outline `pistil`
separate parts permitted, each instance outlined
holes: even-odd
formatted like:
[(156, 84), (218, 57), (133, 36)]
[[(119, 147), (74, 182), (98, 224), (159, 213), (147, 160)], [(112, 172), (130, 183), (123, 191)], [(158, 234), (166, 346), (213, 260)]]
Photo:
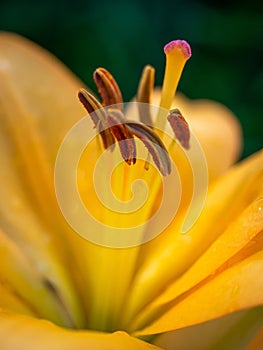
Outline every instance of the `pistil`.
[[(186, 41), (182, 40), (175, 40), (167, 44), (164, 48), (164, 52), (166, 56), (166, 66), (161, 96), (160, 105), (161, 109), (170, 110), (171, 105), (186, 61), (191, 57), (191, 49), (189, 45)], [(162, 120), (158, 120), (158, 127), (163, 128), (166, 121), (162, 114), (162, 110), (159, 111), (158, 119), (162, 118)]]

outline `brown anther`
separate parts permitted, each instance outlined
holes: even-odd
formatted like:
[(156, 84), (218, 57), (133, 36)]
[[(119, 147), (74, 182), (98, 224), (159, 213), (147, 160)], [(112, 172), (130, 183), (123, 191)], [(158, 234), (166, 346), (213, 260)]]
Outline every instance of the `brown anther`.
[[(141, 122), (126, 121), (122, 112), (122, 107), (117, 104), (122, 104), (122, 96), (116, 81), (106, 69), (98, 68), (94, 73), (94, 79), (103, 101), (103, 105), (90, 93), (84, 89), (80, 90), (78, 96), (81, 102), (88, 112), (103, 141), (103, 144), (106, 149), (118, 142), (121, 154), (124, 160), (130, 165), (136, 163), (136, 145), (134, 136), (140, 139), (144, 144), (148, 151), (147, 159), (145, 163), (145, 169), (149, 170), (149, 155), (151, 155), (155, 163), (162, 175), (167, 176), (171, 171), (171, 160), (164, 144), (158, 135), (152, 130), (152, 125), (150, 99), (154, 83), (154, 69), (150, 66), (146, 66), (139, 85), (138, 94), (139, 110)], [(179, 111), (172, 111), (168, 119), (179, 141), (187, 148), (186, 139), (182, 137), (180, 120), (187, 124), (181, 116)], [(116, 105), (116, 107), (105, 108), (103, 107)]]
[(121, 111), (117, 109), (108, 109), (108, 116), (107, 118), (108, 124), (112, 133), (118, 142), (121, 154), (124, 160), (130, 165), (136, 163), (136, 147), (135, 142), (133, 136), (131, 132), (125, 123), (123, 115)]
[(146, 65), (142, 73), (138, 88), (137, 95), (137, 100), (139, 103), (138, 107), (140, 119), (140, 121), (149, 126), (153, 125), (152, 121), (151, 112), (151, 96), (154, 86), (154, 82), (155, 70), (152, 66), (148, 65)]
[(106, 121), (107, 115), (103, 107), (97, 99), (90, 93), (86, 90), (84, 89), (80, 89), (78, 96), (80, 101), (88, 112), (94, 124), (101, 136), (104, 148), (106, 149), (115, 143), (115, 140), (110, 130), (106, 125)]
[[(103, 106), (109, 106), (115, 104), (122, 104), (122, 97), (121, 92), (118, 86), (118, 85), (113, 77), (106, 69), (102, 68), (97, 68), (99, 69), (96, 69), (93, 75), (94, 80), (97, 86), (99, 92), (101, 96), (103, 102)], [(121, 110), (121, 105), (120, 108)]]
[(178, 140), (184, 149), (188, 150), (190, 147), (189, 141), (190, 139), (190, 132), (189, 127), (187, 122), (178, 109), (175, 109), (170, 111), (170, 113), (167, 118), (169, 122), (177, 140)]
[(161, 174), (165, 176), (171, 173), (171, 161), (168, 153), (165, 146), (158, 135), (149, 127), (141, 123), (131, 122), (133, 121), (127, 121), (126, 124), (129, 128), (134, 136), (138, 137), (144, 144), (148, 150), (152, 157)]
[(106, 117), (106, 113), (103, 108), (103, 107), (99, 101), (89, 92), (85, 89), (81, 88), (78, 94), (78, 96), (80, 101), (90, 115), (92, 120), (93, 120), (95, 127), (96, 127), (99, 121), (105, 121)]

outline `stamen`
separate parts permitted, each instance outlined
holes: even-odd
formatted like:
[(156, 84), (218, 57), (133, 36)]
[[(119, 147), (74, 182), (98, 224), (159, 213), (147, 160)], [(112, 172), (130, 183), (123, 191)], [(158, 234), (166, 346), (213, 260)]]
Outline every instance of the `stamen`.
[(95, 70), (93, 77), (96, 84), (99, 92), (101, 96), (103, 103), (104, 106), (109, 106), (115, 104), (122, 104), (122, 95), (117, 83), (113, 77), (106, 69), (102, 68), (99, 68)]
[[(147, 65), (144, 69), (140, 80), (138, 89), (137, 94), (138, 108), (140, 119), (140, 121), (144, 123), (149, 126), (153, 126), (151, 115), (151, 105), (150, 107), (151, 100), (151, 96), (154, 86), (154, 81), (155, 69), (149, 65)], [(142, 106), (141, 103), (145, 103)]]
[(187, 60), (191, 57), (191, 49), (189, 45), (186, 41), (182, 40), (176, 40), (169, 43), (164, 47), (164, 51), (166, 55), (166, 66), (164, 80), (162, 90), (160, 105), (163, 109), (169, 110), (171, 106), (178, 84), (180, 78), (185, 64)]
[(177, 139), (184, 148), (188, 150), (190, 147), (189, 143), (190, 137), (190, 132), (189, 127), (187, 122), (178, 109), (174, 109), (172, 110), (171, 110), (169, 115), (167, 118), (170, 124)]
[(115, 140), (110, 130), (106, 127), (106, 123), (107, 115), (103, 107), (97, 99), (90, 93), (86, 90), (84, 89), (80, 89), (78, 96), (80, 101), (88, 112), (94, 124), (101, 136), (104, 148), (107, 149), (115, 143)]
[(112, 133), (117, 140), (119, 145), (120, 151), (124, 160), (130, 165), (136, 163), (136, 147), (134, 139), (132, 134), (130, 130), (124, 122), (124, 117), (121, 111), (117, 109), (108, 109), (108, 114), (107, 118), (108, 124)]
[(147, 157), (144, 164), (144, 168), (147, 172), (149, 170), (150, 160), (150, 154), (148, 151), (147, 156)]
[[(90, 93), (85, 89), (81, 88), (78, 94), (78, 96), (80, 101), (83, 105), (90, 115), (90, 116), (94, 123), (95, 127), (97, 127), (99, 121), (105, 121), (107, 116), (106, 117), (106, 113), (103, 108), (103, 107), (97, 99)], [(98, 111), (95, 113), (93, 112)]]
[(126, 124), (130, 129), (133, 135), (139, 138), (144, 144), (148, 150), (152, 157), (156, 165), (163, 176), (170, 174), (171, 170), (171, 161), (168, 153), (163, 143), (157, 134), (149, 127), (141, 123), (131, 122), (133, 121), (127, 121)]
[(103, 123), (99, 122), (98, 125), (98, 131), (101, 137), (103, 144), (104, 149), (108, 149), (110, 146), (110, 150), (113, 151), (114, 147), (112, 147), (115, 143), (115, 139), (111, 132), (110, 128), (105, 128), (105, 124), (104, 126)]

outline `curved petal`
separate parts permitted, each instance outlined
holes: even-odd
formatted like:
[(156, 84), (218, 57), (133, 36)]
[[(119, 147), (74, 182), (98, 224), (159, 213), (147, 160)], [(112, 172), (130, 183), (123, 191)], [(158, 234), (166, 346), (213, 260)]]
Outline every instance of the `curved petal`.
[[(140, 324), (145, 321), (144, 307), (147, 300), (155, 300), (149, 308), (156, 313), (156, 307), (170, 301), (183, 291), (176, 285), (179, 277), (185, 273), (193, 264), (227, 228), (245, 209), (251, 205), (243, 214), (232, 230), (225, 234), (227, 242), (223, 240), (218, 242), (217, 255), (212, 250), (205, 262), (206, 269), (212, 268), (212, 258), (218, 262), (215, 258), (221, 256), (221, 264), (252, 240), (254, 236), (260, 233), (262, 222), (262, 212), (256, 209), (261, 206), (259, 200), (263, 189), (263, 152), (259, 152), (232, 169), (223, 177), (216, 182), (210, 189), (203, 211), (195, 224), (187, 234), (180, 234), (176, 223), (170, 226), (167, 231), (148, 244), (143, 247), (141, 263), (133, 282), (132, 296), (129, 302), (134, 313), (139, 311)], [(193, 272), (189, 281), (194, 283), (203, 269), (197, 269), (198, 273)], [(174, 280), (175, 287), (169, 290), (160, 296), (161, 292)], [(233, 229), (237, 228), (243, 234), (239, 236)], [(243, 222), (247, 223), (247, 230), (243, 230)], [(226, 243), (230, 249), (225, 250)], [(134, 320), (131, 325), (136, 328)], [(146, 319), (150, 320), (148, 315)]]
[[(46, 277), (52, 282), (49, 287), (53, 285), (70, 308), (75, 309), (74, 313), (80, 314), (77, 297), (72, 286), (72, 279), (69, 275), (67, 269), (72, 265), (71, 258), (67, 257), (67, 244), (65, 240), (65, 225), (61, 224), (60, 214), (57, 208), (53, 186), (53, 167), (57, 151), (60, 143), (67, 130), (83, 113), (75, 95), (80, 83), (58, 60), (41, 48), (27, 40), (15, 34), (0, 32), (0, 158), (1, 162), (0, 177), (1, 188), (0, 205), (0, 227), (3, 233), (5, 251), (7, 242), (13, 241), (20, 253), (27, 259), (31, 269), (41, 276), (43, 281)], [(61, 234), (64, 230), (63, 243), (61, 245)], [(8, 274), (8, 270), (2, 270), (1, 274)], [(77, 324), (84, 324), (79, 318)]]
[(74, 331), (61, 328), (45, 320), (41, 320), (27, 316), (17, 315), (0, 309), (0, 340), (1, 348), (8, 350), (33, 349), (44, 350), (48, 349), (51, 350), (74, 350), (72, 349), (85, 350), (93, 349), (102, 350), (132, 350), (136, 349), (147, 350), (157, 350), (161, 348), (147, 343), (132, 337), (123, 332), (118, 332), (110, 334), (85, 331)]
[[(263, 284), (262, 274), (263, 264), (263, 179), (261, 152), (254, 159), (260, 161), (254, 170), (257, 175), (250, 186), (246, 201), (237, 200), (235, 210), (241, 210), (241, 214), (237, 216), (191, 267), (148, 307), (141, 314), (133, 323), (133, 326), (138, 328), (156, 318), (152, 324), (136, 334), (146, 334), (153, 331), (158, 333), (187, 326), (225, 315), (234, 311), (259, 305), (263, 303), (263, 296), (261, 292)], [(253, 165), (253, 159), (240, 166), (245, 170), (247, 165)], [(252, 202), (246, 209), (242, 209), (247, 200)]]
[(203, 322), (216, 318), (235, 311), (263, 304), (263, 293), (262, 295), (263, 283), (262, 273), (263, 265), (263, 246), (262, 250), (239, 263), (224, 271), (208, 282), (188, 295), (182, 296), (181, 300), (176, 303), (162, 316), (158, 320), (154, 321), (151, 325), (135, 333), (136, 336), (150, 334), (154, 334)]

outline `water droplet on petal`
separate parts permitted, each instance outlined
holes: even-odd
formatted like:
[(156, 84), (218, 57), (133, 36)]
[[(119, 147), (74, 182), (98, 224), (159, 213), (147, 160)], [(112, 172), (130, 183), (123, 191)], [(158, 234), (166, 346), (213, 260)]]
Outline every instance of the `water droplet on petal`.
[(263, 215), (263, 198), (259, 198), (259, 199), (255, 201), (255, 209), (258, 213), (262, 213)]

